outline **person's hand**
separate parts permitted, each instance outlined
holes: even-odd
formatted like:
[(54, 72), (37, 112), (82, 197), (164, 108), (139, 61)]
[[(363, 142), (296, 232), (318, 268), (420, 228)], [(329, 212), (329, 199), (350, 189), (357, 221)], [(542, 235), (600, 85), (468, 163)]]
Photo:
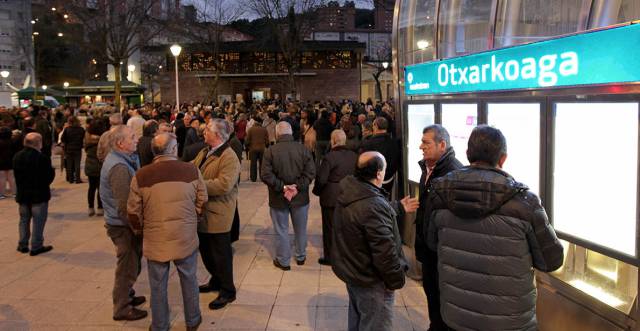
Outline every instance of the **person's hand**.
[(284, 195), (287, 200), (290, 201), (296, 196), (298, 192), (296, 184), (291, 184), (293, 185), (286, 185), (284, 188)]
[(412, 198), (409, 196), (407, 196), (400, 200), (400, 201), (406, 213), (414, 212), (418, 209), (419, 205), (419, 200), (416, 198)]

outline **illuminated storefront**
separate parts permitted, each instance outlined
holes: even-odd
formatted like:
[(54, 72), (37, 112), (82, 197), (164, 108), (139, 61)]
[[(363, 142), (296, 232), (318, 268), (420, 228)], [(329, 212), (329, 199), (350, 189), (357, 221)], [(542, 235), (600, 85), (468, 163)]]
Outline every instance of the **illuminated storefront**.
[[(459, 159), (466, 163), (466, 143), (472, 128), (479, 124), (489, 124), (501, 129), (507, 138), (509, 157), (504, 169), (540, 196), (553, 224), (565, 247), (565, 263), (561, 269), (551, 274), (538, 274), (539, 303), (538, 314), (541, 330), (638, 330), (639, 312), (637, 305), (639, 252), (638, 242), (639, 196), (638, 164), (640, 103), (640, 54), (636, 51), (640, 41), (640, 24), (633, 24), (640, 16), (640, 1), (563, 0), (559, 1), (525, 0), (512, 1), (480, 0), (398, 0), (394, 23), (394, 78), (397, 86), (405, 149), (405, 191), (416, 193), (421, 172), (416, 163), (422, 156), (419, 146), (423, 127), (438, 122), (449, 130), (453, 147)], [(406, 243), (413, 243), (412, 221), (406, 220), (403, 231)]]

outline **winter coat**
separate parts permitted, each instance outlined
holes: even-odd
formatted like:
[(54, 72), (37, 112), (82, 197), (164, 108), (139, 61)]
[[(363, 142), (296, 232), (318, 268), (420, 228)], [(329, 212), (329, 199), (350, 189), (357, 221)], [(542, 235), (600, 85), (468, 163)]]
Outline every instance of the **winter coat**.
[(361, 142), (360, 153), (368, 151), (379, 151), (385, 158), (387, 165), (384, 181), (391, 179), (398, 169), (401, 159), (401, 146), (398, 140), (392, 138), (390, 134), (385, 133), (383, 134), (376, 134)]
[(403, 288), (405, 281), (405, 273), (408, 267), (403, 255), (402, 246), (396, 219), (396, 213), (385, 197), (386, 192), (370, 183), (359, 179), (353, 176), (348, 176), (339, 183), (341, 192), (338, 197), (334, 215), (332, 238), (331, 260), (334, 273), (347, 284), (362, 287), (371, 287), (383, 282), (387, 289), (392, 290)]
[(137, 153), (139, 157), (141, 167), (150, 164), (153, 160), (154, 157), (152, 149), (152, 144), (153, 136), (143, 136), (139, 138), (137, 145)]
[[(429, 178), (425, 181), (427, 175), (426, 162), (422, 160), (418, 162), (422, 172), (419, 187), (419, 195), (420, 205), (417, 211), (415, 220), (416, 228), (415, 248), (416, 258), (420, 262), (425, 263), (427, 258), (432, 252), (427, 251), (426, 239), (424, 236), (425, 229), (428, 229), (430, 215), (425, 212), (428, 204), (427, 197), (428, 197), (427, 190), (433, 180), (443, 176), (452, 171), (463, 167), (462, 163), (456, 159), (454, 149), (450, 146), (436, 163)], [(435, 270), (435, 261), (434, 268)]]
[[(269, 192), (269, 206), (273, 208), (284, 209), (289, 207), (299, 207), (309, 204), (309, 186), (314, 178), (315, 174), (315, 167), (313, 158), (310, 152), (301, 143), (294, 141), (293, 135), (283, 135), (278, 138), (278, 142), (265, 151), (261, 168), (261, 180), (268, 186)], [(297, 184), (298, 194), (289, 202), (284, 196), (284, 185)]]
[(267, 129), (261, 126), (252, 126), (248, 131), (245, 140), (245, 144), (250, 151), (264, 151), (269, 144), (269, 138), (268, 134)]
[(557, 270), (563, 264), (563, 249), (537, 196), (529, 191), (527, 186), (517, 182), (509, 175), (501, 170), (489, 167), (472, 165), (449, 173), (443, 177), (434, 180), (429, 191), (429, 200), (433, 210), (428, 232), (428, 244), (433, 250), (437, 248), (440, 296), (442, 317), (448, 326), (458, 331), (473, 330), (537, 330), (535, 278), (533, 268), (546, 272)]
[(98, 145), (101, 136), (93, 135), (86, 133), (84, 143), (86, 155), (85, 164), (85, 173), (87, 177), (99, 177), (101, 169), (101, 163), (98, 159), (97, 155)]
[(65, 128), (62, 134), (61, 140), (64, 145), (64, 149), (65, 153), (80, 153), (82, 149), (85, 135), (85, 131), (82, 127), (76, 126), (72, 126)]
[(340, 181), (348, 175), (352, 175), (355, 171), (358, 155), (344, 146), (337, 146), (330, 151), (323, 159), (319, 167), (314, 186), (313, 193), (320, 197), (320, 205), (323, 207), (335, 207), (337, 199), (340, 193)]
[(17, 146), (16, 142), (12, 138), (12, 134), (11, 130), (7, 128), (3, 128), (4, 130), (0, 132), (0, 170), (11, 170), (13, 167), (12, 162), (15, 155), (17, 151)]
[(240, 175), (240, 161), (231, 147), (226, 143), (221, 146), (207, 158), (210, 148), (203, 149), (192, 162), (199, 168), (206, 185), (208, 196), (208, 200), (205, 205), (204, 216), (204, 220), (199, 223), (198, 228), (198, 232), (207, 233), (225, 233), (230, 231), (234, 216), (237, 204), (238, 188), (238, 179)]
[(172, 157), (162, 156), (154, 159), (152, 164), (141, 168), (132, 179), (130, 192), (127, 207), (129, 221), (133, 229), (143, 232), (143, 255), (150, 260), (160, 262), (166, 262), (187, 257), (197, 249), (199, 243), (197, 233), (198, 217), (208, 198), (204, 181), (199, 171), (195, 165), (177, 160)]
[(55, 171), (51, 164), (51, 160), (48, 156), (30, 147), (26, 147), (16, 154), (13, 159), (13, 166), (16, 185), (17, 189), (16, 200), (19, 204), (34, 204), (47, 202), (51, 199), (50, 186), (55, 177)]

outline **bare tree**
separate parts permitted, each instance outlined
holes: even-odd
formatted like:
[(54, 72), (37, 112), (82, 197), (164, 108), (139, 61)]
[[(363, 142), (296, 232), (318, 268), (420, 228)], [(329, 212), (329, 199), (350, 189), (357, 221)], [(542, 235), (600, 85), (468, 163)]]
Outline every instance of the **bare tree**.
[(143, 46), (145, 42), (151, 39), (162, 30), (164, 26), (150, 16), (151, 10), (159, 0), (112, 0), (108, 1), (97, 1), (92, 8), (70, 1), (65, 7), (72, 17), (84, 26), (85, 34), (83, 45), (97, 54), (97, 61), (112, 65), (114, 69), (115, 83), (114, 99), (116, 108), (120, 110), (121, 80), (121, 68), (125, 61)]
[(279, 48), (282, 55), (282, 63), (287, 74), (289, 89), (293, 98), (296, 98), (296, 89), (294, 76), (300, 69), (300, 55), (305, 37), (310, 35), (316, 19), (318, 15), (315, 15), (316, 9), (324, 5), (326, 0), (245, 0), (248, 8), (257, 16), (267, 18), (273, 37)]
[(221, 48), (223, 43), (227, 41), (234, 41), (238, 40), (237, 36), (233, 35), (232, 30), (227, 26), (232, 22), (240, 18), (244, 15), (244, 9), (236, 0), (202, 0), (192, 2), (196, 8), (197, 16), (197, 21), (193, 21), (175, 22), (174, 26), (181, 35), (202, 46), (204, 51), (212, 58), (211, 64), (214, 74), (214, 81), (208, 86), (209, 90), (204, 101), (209, 102), (208, 98), (217, 100), (217, 93), (220, 74), (223, 70), (221, 58)]
[(376, 100), (385, 101), (382, 98), (382, 94), (380, 82), (380, 77), (384, 72), (388, 70), (391, 62), (391, 44), (384, 44), (377, 52), (377, 61), (373, 65), (375, 70), (372, 74), (376, 84), (375, 87), (375, 96)]
[(152, 54), (147, 52), (143, 52), (141, 58), (141, 69), (142, 78), (147, 81), (148, 86), (150, 95), (151, 102), (153, 102), (159, 91), (156, 92), (154, 89), (154, 83), (157, 76), (159, 75), (166, 60), (165, 56), (157, 54)]

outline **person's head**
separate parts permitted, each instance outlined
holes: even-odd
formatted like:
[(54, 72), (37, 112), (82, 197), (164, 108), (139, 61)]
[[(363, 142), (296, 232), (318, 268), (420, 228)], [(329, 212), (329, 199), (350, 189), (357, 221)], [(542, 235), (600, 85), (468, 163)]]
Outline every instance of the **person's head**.
[(373, 122), (373, 130), (374, 134), (386, 133), (388, 128), (388, 121), (383, 117), (377, 117)]
[(214, 147), (219, 145), (225, 142), (229, 139), (231, 133), (230, 128), (232, 126), (222, 119), (212, 119), (207, 126), (207, 128), (204, 135), (205, 141), (209, 146)]
[(92, 121), (87, 123), (88, 124), (87, 131), (90, 134), (99, 136), (103, 134), (107, 129), (104, 120), (101, 118), (97, 118)]
[(109, 121), (111, 126), (121, 125), (122, 123), (122, 116), (120, 113), (116, 113), (109, 116)]
[(360, 179), (371, 183), (378, 187), (381, 187), (384, 179), (386, 168), (386, 161), (383, 155), (375, 151), (369, 151), (361, 154), (358, 159), (355, 172), (355, 176)]
[(172, 130), (171, 125), (165, 122), (161, 123), (160, 122), (158, 129), (157, 134), (164, 133), (172, 133)]
[(291, 126), (288, 122), (284, 121), (280, 121), (276, 126), (276, 137), (278, 138), (284, 135), (293, 135)]
[(423, 158), (429, 166), (433, 166), (445, 153), (450, 144), (450, 138), (446, 129), (442, 126), (438, 124), (434, 124), (426, 127), (423, 130), (423, 135), (421, 141), (420, 148), (423, 153)]
[(468, 142), (467, 157), (471, 164), (485, 164), (494, 167), (501, 168), (506, 160), (507, 156), (507, 145), (505, 137), (500, 130), (486, 125), (480, 125), (473, 129)]
[(118, 125), (112, 129), (111, 138), (111, 146), (113, 150), (126, 154), (130, 155), (136, 152), (137, 148), (138, 137), (132, 129), (125, 125)]
[(195, 129), (199, 128), (200, 122), (198, 118), (192, 118), (192, 120), (190, 122), (190, 127), (194, 128)]
[(23, 142), (24, 146), (27, 147), (32, 148), (39, 151), (42, 149), (42, 137), (39, 133), (33, 132), (31, 132), (26, 135)]
[(362, 134), (363, 138), (366, 137), (373, 135), (373, 124), (371, 121), (367, 120), (366, 121), (362, 123)]
[(338, 146), (345, 146), (346, 144), (347, 136), (346, 138), (346, 133), (341, 129), (337, 129), (333, 131), (332, 132), (330, 137), (331, 143), (331, 147), (334, 148)]
[(357, 120), (359, 124), (363, 124), (366, 121), (367, 117), (365, 114), (359, 114), (357, 118)]
[(153, 138), (151, 146), (152, 151), (155, 157), (161, 155), (177, 157), (178, 153), (178, 147), (177, 140), (175, 135), (171, 133), (159, 133)]
[(191, 114), (187, 113), (184, 116), (183, 120), (185, 125), (189, 125), (191, 121), (192, 117)]
[(158, 122), (154, 120), (148, 120), (144, 123), (143, 128), (143, 136), (149, 137), (153, 137), (157, 132), (159, 127)]

